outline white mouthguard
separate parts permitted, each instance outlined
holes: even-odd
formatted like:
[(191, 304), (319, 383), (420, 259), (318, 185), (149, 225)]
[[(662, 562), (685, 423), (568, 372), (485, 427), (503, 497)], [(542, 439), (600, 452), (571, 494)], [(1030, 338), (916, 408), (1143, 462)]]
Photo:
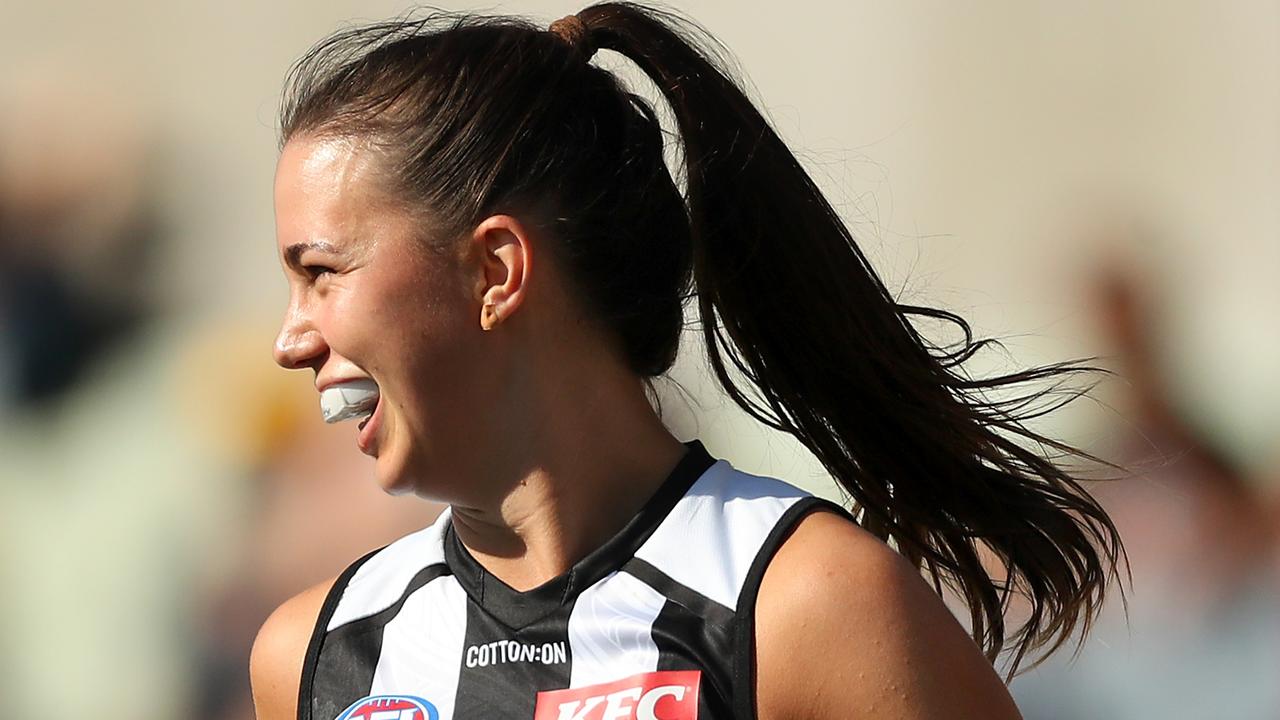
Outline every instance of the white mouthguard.
[(327, 423), (335, 423), (357, 417), (367, 416), (373, 413), (379, 398), (379, 390), (377, 384), (371, 380), (363, 379), (336, 384), (326, 388), (320, 395), (320, 402), (323, 419)]

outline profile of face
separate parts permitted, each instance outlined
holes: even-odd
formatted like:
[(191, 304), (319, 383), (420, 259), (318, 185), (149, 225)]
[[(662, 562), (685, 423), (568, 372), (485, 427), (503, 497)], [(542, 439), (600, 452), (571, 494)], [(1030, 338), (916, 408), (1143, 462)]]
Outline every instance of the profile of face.
[(480, 304), (487, 299), (483, 264), (478, 275), (459, 259), (429, 251), (424, 244), (424, 222), (384, 192), (375, 157), (352, 140), (300, 137), (289, 140), (278, 161), (274, 193), (278, 250), (289, 287), (289, 304), (274, 348), (275, 360), (285, 368), (314, 370), (317, 390), (353, 380), (373, 380), (380, 394), (372, 415), (352, 428), (360, 450), (375, 458), (375, 476), (387, 492), (433, 495), (433, 480), (443, 476), (492, 424), (499, 389), (484, 356), (495, 349), (481, 326)]

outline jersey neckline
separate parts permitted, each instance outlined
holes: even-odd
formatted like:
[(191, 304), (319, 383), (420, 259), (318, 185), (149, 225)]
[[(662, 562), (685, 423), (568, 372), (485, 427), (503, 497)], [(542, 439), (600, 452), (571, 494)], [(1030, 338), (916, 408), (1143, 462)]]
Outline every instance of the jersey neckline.
[(444, 560), (459, 583), (474, 602), (495, 618), (513, 630), (521, 629), (569, 604), (581, 592), (623, 566), (652, 534), (691, 487), (716, 461), (698, 439), (683, 443), (688, 449), (653, 495), (633, 518), (613, 537), (572, 566), (568, 571), (529, 591), (518, 591), (491, 574), (474, 558), (457, 537), (451, 518), (444, 532)]

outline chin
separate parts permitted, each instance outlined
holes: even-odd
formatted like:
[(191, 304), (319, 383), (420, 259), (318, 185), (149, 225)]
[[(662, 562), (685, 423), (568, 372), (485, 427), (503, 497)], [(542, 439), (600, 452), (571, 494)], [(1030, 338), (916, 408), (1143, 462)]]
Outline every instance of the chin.
[(390, 495), (397, 496), (410, 494), (415, 490), (415, 485), (410, 474), (406, 470), (403, 463), (393, 462), (391, 457), (378, 457), (375, 466), (375, 479), (384, 492)]

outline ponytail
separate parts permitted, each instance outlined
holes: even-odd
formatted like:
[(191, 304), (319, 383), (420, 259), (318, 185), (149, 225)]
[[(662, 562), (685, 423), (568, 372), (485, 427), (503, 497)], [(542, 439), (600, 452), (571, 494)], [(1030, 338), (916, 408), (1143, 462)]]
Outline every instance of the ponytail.
[[(1093, 621), (1124, 549), (1112, 520), (1069, 473), (1027, 444), (1090, 460), (1095, 458), (1030, 430), (1024, 422), (1062, 404), (1043, 389), (997, 400), (990, 394), (1033, 383), (1057, 383), (1096, 369), (1075, 363), (1063, 363), (980, 380), (970, 379), (960, 367), (990, 340), (974, 340), (967, 322), (948, 311), (899, 304), (893, 299), (839, 217), (795, 157), (724, 69), (723, 49), (696, 25), (669, 12), (636, 4), (611, 2), (591, 6), (577, 14), (589, 32), (589, 45), (626, 55), (653, 80), (672, 109), (682, 139), (697, 302), (709, 360), (721, 384), (736, 403), (762, 423), (795, 436), (817, 457), (854, 502), (858, 521), (925, 571), (939, 591), (948, 586), (967, 602), (973, 637), (993, 663), (1005, 645), (1012, 645), (1011, 678), (1028, 651), (1046, 646), (1050, 652)], [(965, 341), (948, 352), (924, 339), (912, 324), (913, 317), (945, 321), (963, 330)], [(1030, 618), (1011, 632), (1003, 616), (1015, 594), (1029, 600)], [(1003, 568), (1002, 578), (994, 579), (983, 567), (987, 552)], [(729, 363), (751, 382), (748, 389), (731, 378)]]

